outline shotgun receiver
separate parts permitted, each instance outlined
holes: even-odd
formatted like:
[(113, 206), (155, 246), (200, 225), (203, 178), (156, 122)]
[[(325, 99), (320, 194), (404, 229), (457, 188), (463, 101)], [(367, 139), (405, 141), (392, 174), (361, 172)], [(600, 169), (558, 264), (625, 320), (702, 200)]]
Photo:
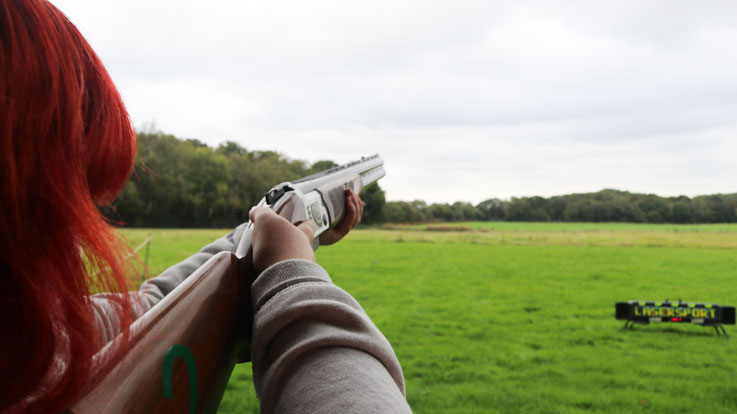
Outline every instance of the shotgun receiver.
[[(250, 286), (255, 277), (252, 262), (252, 225), (249, 221), (235, 252), (220, 252), (212, 257), (157, 304), (131, 325), (128, 340), (121, 334), (94, 357), (103, 362), (117, 346), (126, 346), (128, 351), (108, 372), (101, 372), (93, 380), (87, 393), (67, 412), (74, 413), (170, 413), (216, 413), (235, 363), (250, 361), (250, 342), (252, 322)], [(339, 222), (345, 211), (345, 189), (350, 188), (356, 193), (385, 175), (382, 157), (376, 155), (273, 187), (258, 204), (272, 209), (295, 224), (309, 220), (315, 225), (314, 249), (319, 235)]]
[[(316, 250), (318, 236), (340, 221), (344, 214), (345, 204), (345, 190), (349, 188), (357, 195), (366, 186), (374, 182), (385, 175), (382, 159), (378, 154), (368, 158), (364, 157), (360, 160), (336, 167), (290, 182), (284, 182), (272, 188), (257, 205), (271, 207), (280, 215), (295, 224), (311, 220), (314, 230), (313, 246)], [(251, 236), (253, 228), (253, 224), (249, 222), (237, 248), (235, 254), (240, 259), (246, 257), (251, 247)]]

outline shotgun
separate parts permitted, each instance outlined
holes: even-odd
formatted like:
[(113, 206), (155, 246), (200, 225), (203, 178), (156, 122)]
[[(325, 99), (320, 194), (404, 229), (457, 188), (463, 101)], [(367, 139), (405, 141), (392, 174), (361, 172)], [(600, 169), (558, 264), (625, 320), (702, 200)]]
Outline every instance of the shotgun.
[[(252, 323), (250, 286), (256, 275), (252, 263), (252, 238), (253, 224), (249, 222), (234, 252), (220, 252), (211, 258), (145, 314), (131, 325), (126, 344), (128, 351), (108, 372), (101, 372), (93, 379), (91, 389), (67, 412), (72, 413), (216, 413), (235, 363), (250, 362), (250, 342)], [(258, 205), (271, 208), (294, 224), (310, 220), (315, 228), (313, 248), (317, 247), (318, 236), (339, 222), (345, 213), (345, 189), (350, 188), (356, 193), (385, 175), (383, 160), (378, 154), (293, 181), (281, 183), (268, 191)], [(121, 334), (94, 357), (101, 361), (127, 339)]]

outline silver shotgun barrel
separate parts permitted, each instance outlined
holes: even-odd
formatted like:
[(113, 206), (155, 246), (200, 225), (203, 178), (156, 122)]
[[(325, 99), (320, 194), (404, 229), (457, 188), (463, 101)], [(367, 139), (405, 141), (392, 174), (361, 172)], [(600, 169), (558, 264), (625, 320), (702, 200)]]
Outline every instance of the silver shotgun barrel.
[(362, 187), (365, 187), (381, 178), (385, 175), (384, 163), (383, 158), (377, 154), (369, 157), (363, 157), (359, 160), (355, 161), (339, 166), (293, 181), (294, 186), (304, 192), (308, 192), (332, 181), (337, 177), (345, 176), (353, 174), (358, 174), (362, 180)]

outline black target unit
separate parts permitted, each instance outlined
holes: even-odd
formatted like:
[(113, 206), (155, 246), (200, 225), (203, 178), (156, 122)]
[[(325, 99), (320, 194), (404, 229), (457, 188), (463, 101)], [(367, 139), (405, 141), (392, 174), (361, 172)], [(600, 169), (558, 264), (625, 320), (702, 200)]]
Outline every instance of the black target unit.
[(666, 300), (662, 302), (632, 300), (628, 302), (618, 302), (615, 306), (615, 319), (620, 320), (625, 320), (625, 328), (632, 328), (635, 323), (646, 324), (655, 322), (688, 323), (714, 327), (718, 335), (722, 333), (728, 335), (723, 325), (735, 325), (735, 307), (725, 306), (708, 303), (693, 303), (678, 301), (670, 302)]

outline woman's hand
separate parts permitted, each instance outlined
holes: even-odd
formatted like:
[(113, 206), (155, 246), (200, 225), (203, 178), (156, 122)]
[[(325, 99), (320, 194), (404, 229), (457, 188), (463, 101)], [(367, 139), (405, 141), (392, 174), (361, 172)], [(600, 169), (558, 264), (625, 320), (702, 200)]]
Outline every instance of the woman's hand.
[[(249, 216), (254, 225), (252, 240), (254, 269), (259, 273), (277, 262), (290, 259), (303, 259), (315, 262), (315, 257), (311, 244), (315, 232), (309, 220), (296, 226), (267, 207), (256, 207), (250, 210)], [(349, 188), (346, 192), (346, 207), (345, 214), (341, 221), (333, 228), (320, 235), (320, 245), (330, 245), (342, 239), (360, 221), (365, 203)]]
[(256, 207), (250, 210), (249, 216), (254, 225), (252, 238), (253, 258), (254, 269), (259, 274), (268, 267), (280, 261), (291, 259), (303, 259), (315, 262), (315, 256), (311, 246), (314, 231), (309, 222), (304, 222), (296, 226), (267, 207)]
[(343, 238), (353, 228), (360, 222), (365, 204), (351, 189), (346, 189), (346, 210), (344, 216), (338, 224), (333, 228), (323, 233), (319, 237), (320, 245), (329, 245), (335, 243)]

